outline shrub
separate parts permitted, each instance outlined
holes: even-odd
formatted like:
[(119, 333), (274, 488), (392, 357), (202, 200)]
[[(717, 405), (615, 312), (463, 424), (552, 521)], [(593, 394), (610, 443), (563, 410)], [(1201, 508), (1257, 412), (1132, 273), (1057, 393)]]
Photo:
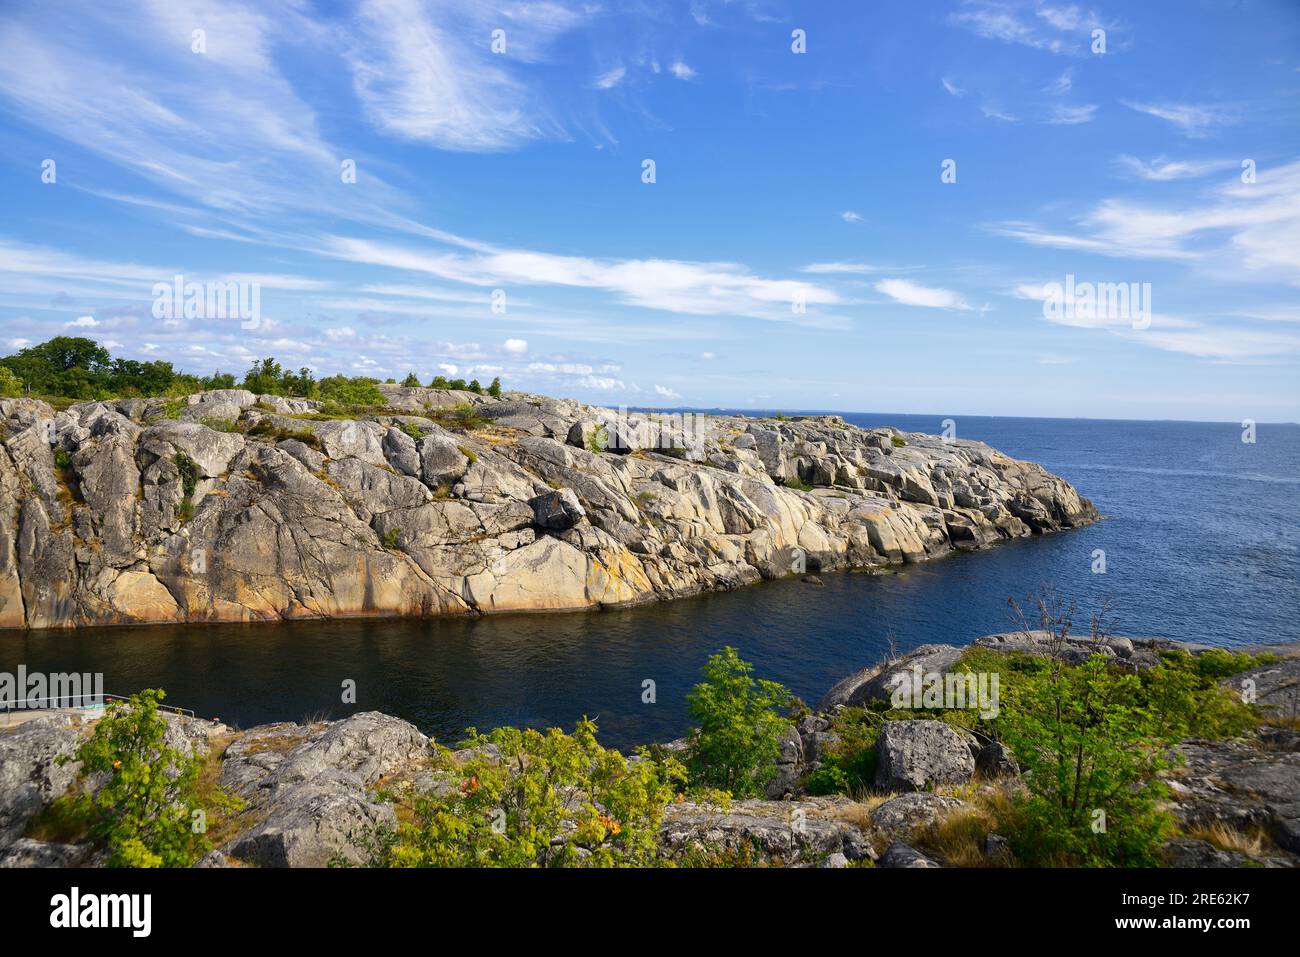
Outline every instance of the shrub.
[(237, 421), (232, 419), (215, 417), (204, 417), (200, 419), (201, 424), (214, 431), (226, 433), (234, 433), (239, 431)]
[(686, 777), (684, 768), (672, 757), (654, 758), (646, 751), (636, 763), (596, 743), (596, 725), (584, 717), (571, 736), (554, 727), (545, 732), (503, 727), (483, 736), (472, 729), (462, 747), (473, 749), (473, 756), (460, 763), (448, 749), (434, 745), (434, 768), (457, 775), (460, 784), (445, 794), (416, 797), (409, 820), (400, 824), (392, 838), (373, 841), (379, 863), (402, 867), (644, 866), (654, 863), (658, 852), (658, 832), (664, 809)]
[(296, 440), (318, 451), (322, 450), (322, 442), (315, 432), (308, 428), (304, 428), (295, 430), (276, 425), (272, 420), (264, 418), (257, 422), (247, 433), (251, 436), (268, 438), (277, 442), (291, 439)]
[(788, 477), (783, 482), (784, 487), (805, 492), (811, 491), (814, 487), (812, 484), (808, 483), (797, 477)]
[(407, 388), (416, 388), (420, 387), (420, 381), (414, 372), (409, 372), (400, 385)]
[(397, 549), (401, 533), (401, 528), (392, 528), (383, 534), (382, 539), (383, 548), (390, 549)]
[(609, 442), (609, 437), (607, 428), (603, 425), (599, 425), (588, 434), (586, 441), (587, 451), (598, 454), (607, 450)]
[(1112, 670), (1102, 655), (1095, 655), (1083, 665), (1073, 667), (1060, 664), (1044, 673), (1022, 675), (1002, 692), (1003, 704), (998, 723), (1002, 739), (1010, 746), (1024, 769), (1028, 793), (1017, 802), (1025, 820), (1009, 836), (1018, 858), (1028, 864), (1155, 866), (1162, 841), (1171, 833), (1171, 818), (1157, 806), (1166, 793), (1156, 774), (1170, 765), (1167, 750), (1181, 735), (1179, 722), (1165, 720), (1144, 705), (1142, 679)]
[[(198, 781), (203, 761), (165, 743), (166, 722), (158, 712), (158, 704), (165, 696), (161, 690), (149, 689), (132, 696), (127, 703), (111, 702), (89, 738), (76, 752), (84, 775), (107, 774), (107, 780), (95, 795), (81, 794), (76, 799), (80, 810), (92, 819), (91, 835), (107, 843), (109, 866), (146, 867), (187, 867), (211, 847), (205, 837), (206, 812), (198, 795)], [(231, 800), (218, 792), (216, 806), (229, 806)]]
[(445, 428), (466, 431), (477, 429), (483, 427), (487, 421), (481, 416), (475, 406), (469, 403), (459, 403), (451, 406), (437, 408), (429, 411), (428, 417)]
[(894, 434), (896, 435), (891, 435), (891, 446), (898, 448), (905, 447), (907, 444), (906, 440), (900, 435)]
[(820, 751), (821, 767), (807, 777), (805, 785), (811, 795), (839, 794), (858, 795), (872, 787), (876, 764), (875, 745), (881, 725), (887, 719), (913, 717), (910, 713), (859, 708), (844, 708), (833, 720), (831, 730), (839, 740)]
[(792, 704), (790, 691), (778, 683), (751, 677), (753, 666), (740, 658), (736, 648), (727, 646), (721, 652), (710, 657), (703, 670), (703, 680), (687, 696), (688, 712), (699, 725), (689, 735), (689, 765), (694, 783), (728, 791), (738, 797), (761, 796), (780, 752), (780, 739), (792, 724), (781, 712)]
[(369, 408), (384, 407), (387, 402), (385, 395), (378, 387), (378, 380), (366, 377), (349, 377), (338, 375), (321, 379), (319, 385), (319, 397), (329, 406), (336, 406), (342, 409)]
[(494, 378), (486, 390), (488, 394), (494, 398), (499, 398), (501, 394), (501, 384), (499, 376)]
[(187, 454), (177, 451), (174, 457), (174, 462), (178, 469), (182, 485), (182, 497), (178, 510), (178, 518), (182, 521), (188, 521), (193, 515), (192, 497), (202, 473), (197, 464)]
[(0, 366), (0, 398), (9, 398), (22, 396), (23, 391), (23, 383), (7, 366)]

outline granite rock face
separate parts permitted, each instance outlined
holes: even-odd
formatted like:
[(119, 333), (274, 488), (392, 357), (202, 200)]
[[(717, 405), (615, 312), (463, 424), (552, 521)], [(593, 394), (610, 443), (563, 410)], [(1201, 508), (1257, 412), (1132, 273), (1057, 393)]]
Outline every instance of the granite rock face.
[(489, 396), (384, 385), (390, 409), (352, 422), (309, 417), (319, 403), (233, 389), (187, 396), (180, 408), (145, 399), (88, 402), (59, 411), (29, 398), (0, 401), (0, 628), (374, 616), (423, 616), (622, 605), (727, 589), (767, 578), (839, 568), (895, 565), (1095, 521), (1096, 509), (1062, 479), (975, 442), (854, 427), (831, 415), (784, 420), (624, 413), (528, 394)]

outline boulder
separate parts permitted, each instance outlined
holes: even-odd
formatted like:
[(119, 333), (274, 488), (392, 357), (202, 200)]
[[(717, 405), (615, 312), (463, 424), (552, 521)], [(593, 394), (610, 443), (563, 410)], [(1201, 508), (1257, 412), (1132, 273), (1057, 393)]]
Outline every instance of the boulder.
[(943, 785), (955, 785), (969, 782), (975, 770), (975, 762), (968, 739), (944, 722), (932, 720), (911, 720), (907, 721), (888, 721), (883, 724), (876, 745), (876, 786), (889, 791), (920, 791)]
[(425, 436), (419, 441), (420, 473), (425, 483), (431, 487), (450, 486), (461, 478), (469, 467), (470, 461), (450, 435), (434, 433)]
[(890, 844), (876, 865), (882, 868), (939, 868), (940, 864), (920, 851), (900, 841), (896, 841)]
[(966, 803), (958, 799), (924, 792), (912, 792), (892, 798), (874, 809), (871, 815), (871, 823), (873, 827), (887, 833), (905, 836), (909, 835), (916, 829), (934, 824), (944, 815), (967, 807)]
[(837, 852), (852, 860), (871, 856), (871, 852), (859, 829), (852, 824), (827, 816), (828, 806), (819, 802), (742, 800), (732, 801), (726, 813), (714, 806), (687, 802), (667, 805), (659, 837), (671, 856), (689, 847), (708, 852), (735, 852), (752, 847), (765, 861), (795, 864), (821, 860)]
[(577, 525), (585, 516), (585, 512), (576, 495), (571, 489), (567, 488), (548, 492), (531, 499), (529, 503), (533, 509), (535, 523), (545, 529), (562, 531)]
[(22, 835), (29, 821), (72, 785), (81, 765), (72, 759), (82, 739), (81, 722), (71, 716), (56, 714), (30, 718), (12, 729), (0, 731), (0, 851), (14, 844)]

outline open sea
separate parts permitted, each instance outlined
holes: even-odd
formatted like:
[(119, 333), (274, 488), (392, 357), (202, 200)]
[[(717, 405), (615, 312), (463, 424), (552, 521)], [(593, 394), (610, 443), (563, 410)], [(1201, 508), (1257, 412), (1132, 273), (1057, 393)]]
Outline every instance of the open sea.
[[(501, 616), (475, 620), (343, 621), (285, 624), (134, 627), (0, 634), (0, 670), (103, 672), (105, 692), (125, 694), (147, 687), (165, 687), (170, 703), (241, 726), (377, 709), (403, 717), (443, 741), (456, 740), (463, 728), (508, 724), (569, 727), (584, 714), (597, 718), (604, 742), (621, 747), (676, 737), (687, 728), (684, 699), (709, 654), (730, 643), (755, 664), (758, 675), (780, 681), (812, 704), (839, 678), (880, 658), (892, 631), (900, 650), (932, 642), (960, 643), (1012, 627), (1008, 598), (1022, 599), (1046, 582), (1077, 602), (1082, 622), (1109, 597), (1115, 634), (1174, 638), (1230, 647), (1300, 639), (1300, 426), (1260, 424), (1254, 444), (1243, 443), (1238, 424), (958, 417), (958, 436), (982, 440), (1015, 457), (1035, 461), (1072, 482), (1105, 516), (1093, 526), (937, 560), (891, 574), (825, 573), (821, 589), (790, 578), (737, 591), (617, 611)], [(938, 433), (942, 416), (846, 414), (853, 424)], [(356, 681), (357, 705), (340, 704), (343, 681)], [(643, 703), (643, 681), (655, 681), (656, 702)], [(1105, 552), (1105, 574), (1094, 573), (1094, 551)]]

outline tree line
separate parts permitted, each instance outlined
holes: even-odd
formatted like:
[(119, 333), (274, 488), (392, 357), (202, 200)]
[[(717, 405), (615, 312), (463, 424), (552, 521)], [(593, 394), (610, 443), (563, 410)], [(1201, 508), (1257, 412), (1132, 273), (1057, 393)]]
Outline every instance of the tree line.
[[(243, 387), (255, 393), (319, 399), (346, 405), (384, 404), (378, 378), (336, 375), (318, 379), (310, 368), (287, 369), (271, 356), (254, 362), (240, 382), (234, 374), (218, 371), (204, 377), (175, 370), (172, 363), (164, 360), (142, 361), (111, 356), (109, 350), (90, 338), (59, 336), (0, 359), (0, 398), (27, 395), (82, 400), (136, 397), (178, 396), (207, 390)], [(429, 384), (429, 388), (462, 390), (499, 397), (502, 386), (498, 377), (485, 387), (477, 380), (451, 379), (438, 375)], [(407, 387), (420, 387), (420, 381), (413, 371), (400, 384)]]

